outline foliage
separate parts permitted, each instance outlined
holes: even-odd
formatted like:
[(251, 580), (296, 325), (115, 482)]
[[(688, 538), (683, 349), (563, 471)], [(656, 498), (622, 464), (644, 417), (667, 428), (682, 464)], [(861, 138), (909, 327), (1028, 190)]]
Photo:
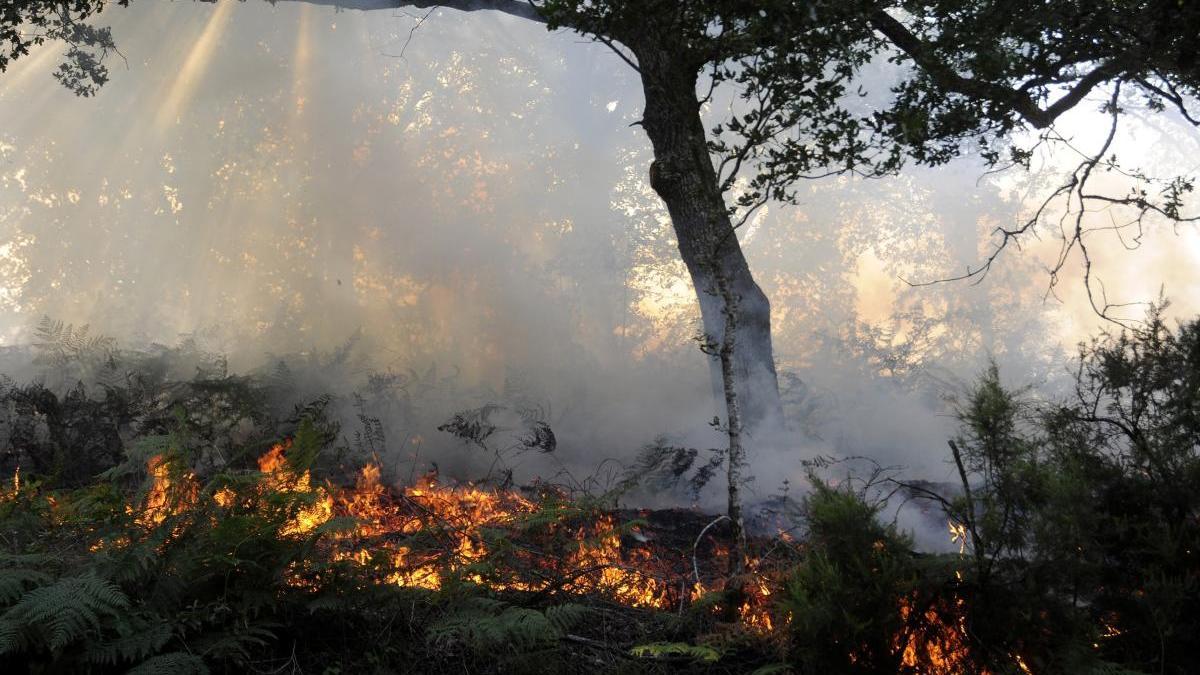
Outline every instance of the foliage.
[(698, 449), (671, 445), (664, 436), (643, 447), (639, 452), (635, 462), (629, 467), (623, 477), (623, 486), (628, 489), (640, 484), (656, 490), (674, 489), (682, 485), (693, 499), (698, 499), (701, 492), (711, 481), (724, 465), (727, 451), (723, 449), (710, 449), (708, 458), (701, 461)]
[[(292, 588), (285, 571), (304, 559), (322, 530), (308, 537), (283, 536), (286, 523), (304, 505), (303, 498), (286, 493), (263, 493), (252, 474), (218, 473), (202, 486), (196, 483), (182, 449), (157, 439), (143, 446), (159, 449), (166, 472), (148, 478), (169, 477), (168, 492), (155, 502), (145, 489), (133, 488), (132, 494), (105, 480), (77, 490), (43, 492), (37, 484), (28, 484), (6, 499), (0, 516), (15, 541), (27, 542), (20, 553), (5, 555), (0, 576), (5, 593), (0, 605), (0, 658), (9, 664), (26, 663), (31, 669), (108, 671), (138, 666), (143, 672), (206, 672), (205, 663), (228, 666), (244, 665), (253, 653), (275, 639), (280, 619), (301, 607), (307, 593)], [(327, 588), (337, 593), (336, 569), (318, 561), (296, 574), (334, 577)], [(240, 497), (229, 509), (201, 497), (222, 488)], [(124, 508), (125, 503), (144, 504), (152, 518)], [(121, 480), (129, 471), (121, 467), (107, 474), (109, 480)], [(300, 461), (312, 461), (313, 453), (298, 453)]]
[(642, 657), (657, 658), (679, 656), (689, 658), (697, 662), (712, 663), (718, 661), (722, 655), (710, 646), (675, 642), (671, 643), (663, 642), (655, 642), (635, 646), (629, 652), (635, 656)]
[[(713, 89), (727, 82), (743, 104), (712, 128), (710, 148), (719, 161), (723, 190), (730, 189), (743, 165), (757, 169), (737, 200), (743, 208), (770, 199), (792, 199), (796, 180), (844, 172), (878, 175), (894, 172), (908, 159), (935, 166), (968, 152), (980, 152), (990, 164), (1027, 161), (1029, 151), (1009, 146), (1008, 136), (1023, 125), (1042, 130), (1092, 92), (1117, 84), (1136, 89), (1153, 111), (1173, 106), (1189, 116), (1186, 103), (1197, 95), (1200, 71), (1189, 42), (1200, 23), (1200, 13), (1193, 4), (1167, 0), (1085, 3), (1045, 3), (1032, 7), (1006, 0), (754, 2), (711, 0), (690, 3), (549, 0), (537, 4), (551, 24), (624, 43), (640, 58), (648, 45), (645, 36), (670, 34), (681, 48), (685, 68), (708, 71)], [(904, 67), (889, 82), (890, 102), (882, 105), (861, 102), (874, 93), (864, 89), (861, 70), (879, 56)], [(1158, 210), (1176, 218), (1179, 189), (1163, 194)]]
[(568, 632), (587, 618), (589, 611), (585, 606), (570, 604), (559, 605), (540, 610), (516, 606), (493, 599), (474, 597), (452, 609), (427, 629), (427, 639), (444, 646), (457, 644), (477, 658), (493, 658), (498, 654), (529, 654), (553, 649)]
[(806, 558), (788, 575), (779, 604), (780, 611), (792, 617), (787, 627), (792, 661), (805, 672), (899, 672), (899, 661), (892, 639), (902, 628), (899, 604), (916, 586), (916, 566), (911, 554), (911, 541), (899, 533), (894, 525), (884, 526), (877, 521), (880, 505), (867, 503), (859, 493), (829, 485), (813, 475), (813, 490), (803, 501), (804, 517), (809, 529)]
[(962, 579), (955, 591), (968, 601), (970, 634), (993, 666), (1008, 664), (1016, 653), (1036, 672), (1188, 672), (1200, 632), (1200, 496), (1194, 488), (1200, 478), (1200, 387), (1200, 322), (1192, 320), (1173, 329), (1162, 319), (1162, 307), (1155, 307), (1143, 324), (1081, 344), (1072, 399), (1044, 403), (1002, 385), (996, 366), (987, 370), (958, 407), (964, 431), (950, 444), (952, 460), (961, 481), (956, 495), (940, 496), (917, 490), (945, 506), (965, 551)]
[[(94, 95), (108, 81), (108, 71), (104, 61), (110, 53), (118, 53), (109, 28), (90, 25), (85, 21), (104, 10), (106, 0), (74, 0), (70, 3), (51, 0), (34, 0), (29, 2), (7, 3), (0, 9), (0, 72), (5, 71), (11, 61), (29, 53), (30, 48), (50, 41), (61, 40), (68, 45), (66, 59), (54, 73), (55, 78), (64, 86), (78, 95), (85, 97)], [(116, 0), (112, 4), (126, 7), (130, 0)]]
[(67, 324), (44, 315), (35, 330), (35, 336), (38, 341), (34, 345), (39, 352), (35, 362), (59, 365), (74, 361), (79, 361), (91, 358), (110, 358), (116, 345), (115, 339), (110, 336), (90, 334), (90, 326), (85, 324), (76, 329), (73, 324)]

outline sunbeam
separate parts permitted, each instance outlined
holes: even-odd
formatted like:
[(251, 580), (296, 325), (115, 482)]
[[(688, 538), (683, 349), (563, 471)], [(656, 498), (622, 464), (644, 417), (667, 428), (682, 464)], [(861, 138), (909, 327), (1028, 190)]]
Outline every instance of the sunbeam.
[(179, 115), (185, 110), (210, 62), (216, 46), (233, 8), (237, 3), (233, 0), (224, 0), (217, 3), (204, 28), (179, 71), (174, 83), (159, 109), (156, 118), (155, 127), (161, 132), (168, 126), (178, 121)]

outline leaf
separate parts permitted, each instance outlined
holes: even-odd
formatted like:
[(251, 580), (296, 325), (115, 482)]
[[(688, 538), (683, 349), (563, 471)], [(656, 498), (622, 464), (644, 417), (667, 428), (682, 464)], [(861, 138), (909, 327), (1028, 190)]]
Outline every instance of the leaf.
[(722, 654), (712, 647), (701, 645), (695, 645), (679, 642), (656, 642), (636, 646), (630, 649), (631, 655), (642, 658), (686, 657), (701, 663), (714, 663), (720, 660)]

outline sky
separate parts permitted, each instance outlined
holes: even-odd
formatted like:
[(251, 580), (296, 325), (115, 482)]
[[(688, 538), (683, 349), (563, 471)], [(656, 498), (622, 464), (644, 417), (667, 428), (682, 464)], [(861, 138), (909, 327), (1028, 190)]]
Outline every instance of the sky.
[[(663, 207), (648, 187), (649, 144), (637, 126), (642, 98), (636, 74), (604, 46), (493, 12), (341, 11), (325, 5), (216, 2), (142, 2), (104, 12), (122, 54), (110, 59), (111, 79), (94, 99), (77, 99), (51, 79), (63, 48), (50, 44), (17, 61), (0, 83), (0, 346), (25, 345), (42, 315), (89, 326), (131, 348), (191, 338), (228, 357), (234, 371), (253, 371), (284, 355), (319, 356), (353, 339), (354, 365), (322, 370), (310, 386), (349, 393), (371, 372), (411, 373), (426, 383), (423, 414), (388, 427), (397, 452), (410, 454), (424, 442), (466, 473), (479, 463), (430, 427), (450, 411), (500, 399), (538, 410), (559, 435), (559, 464), (579, 474), (624, 459), (659, 435), (702, 448), (718, 445), (704, 359), (695, 345), (698, 310)], [(993, 176), (974, 158), (872, 181), (836, 177), (805, 186), (797, 205), (770, 204), (741, 234), (751, 267), (773, 303), (776, 350), (797, 432), (788, 451), (752, 458), (760, 495), (802, 475), (799, 460), (822, 454), (865, 455), (935, 480), (946, 476), (945, 439), (954, 429), (946, 401), (995, 357), (1007, 382), (1055, 394), (1077, 343), (1106, 325), (1089, 307), (1077, 259), (1070, 260), (1052, 294), (1046, 269), (1061, 245), (1051, 227), (1006, 252), (984, 280), (911, 287), (903, 281), (944, 279), (980, 262), (991, 248), (993, 228), (1015, 224), (1052, 188), (1071, 152), (1038, 153), (1032, 169)], [(1200, 239), (1194, 229), (1155, 225), (1132, 252), (1112, 232), (1093, 235), (1094, 271), (1113, 302), (1146, 302), (1164, 293), (1181, 319), (1200, 312)], [(1133, 115), (1116, 148), (1129, 164), (1164, 173), (1195, 172), (1198, 136), (1169, 115)], [(1103, 136), (1105, 119), (1088, 103), (1058, 125), (1077, 148), (1093, 147)], [(867, 73), (870, 85), (886, 86), (886, 68)], [(1088, 222), (1115, 222), (1120, 214), (1094, 213)], [(1117, 176), (1105, 176), (1116, 192), (1126, 189)]]

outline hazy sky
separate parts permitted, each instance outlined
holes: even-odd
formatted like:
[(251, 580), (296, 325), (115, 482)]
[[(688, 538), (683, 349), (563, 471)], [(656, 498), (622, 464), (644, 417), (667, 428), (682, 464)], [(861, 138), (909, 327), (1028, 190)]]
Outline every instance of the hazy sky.
[[(663, 209), (646, 184), (649, 144), (635, 126), (642, 100), (636, 75), (603, 46), (497, 14), (436, 10), (414, 31), (423, 12), (342, 12), (305, 3), (141, 2), (104, 12), (124, 57), (110, 59), (112, 78), (95, 99), (77, 99), (51, 79), (62, 49), (46, 45), (15, 64), (0, 81), (0, 344), (20, 344), (41, 314), (84, 323), (134, 346), (199, 331), (238, 368), (255, 368), (270, 354), (334, 347), (361, 329), (374, 368), (440, 367), (470, 386), (504, 390), (517, 382), (549, 406), (567, 458), (580, 461), (621, 454), (665, 431), (713, 444), (707, 368), (692, 339), (698, 312)], [(813, 184), (796, 207), (771, 206), (742, 235), (753, 270), (774, 304), (778, 361), (805, 382), (809, 436), (796, 436), (797, 455), (856, 451), (937, 474), (949, 424), (937, 394), (957, 378), (968, 378), (993, 354), (1013, 383), (1050, 383), (1063, 373), (1071, 346), (1101, 325), (1087, 304), (1075, 262), (1068, 266), (1055, 297), (1046, 298), (1048, 264), (1060, 245), (1051, 229), (1004, 255), (985, 281), (909, 289), (898, 277), (921, 280), (956, 274), (986, 255), (991, 228), (1013, 223), (1053, 185), (1054, 171), (1071, 157), (1038, 157), (1037, 172), (982, 178), (983, 168), (971, 159), (878, 181), (835, 179)], [(1140, 251), (1127, 252), (1112, 233), (1092, 239), (1097, 273), (1113, 302), (1153, 300), (1162, 287), (1180, 317), (1200, 311), (1200, 240), (1193, 229), (1148, 229)], [(1122, 137), (1119, 150), (1133, 165), (1164, 172), (1195, 171), (1197, 136), (1165, 116), (1148, 118)], [(1104, 121), (1087, 106), (1060, 125), (1080, 148), (1096, 144)], [(797, 473), (796, 456), (755, 459), (760, 471)]]

